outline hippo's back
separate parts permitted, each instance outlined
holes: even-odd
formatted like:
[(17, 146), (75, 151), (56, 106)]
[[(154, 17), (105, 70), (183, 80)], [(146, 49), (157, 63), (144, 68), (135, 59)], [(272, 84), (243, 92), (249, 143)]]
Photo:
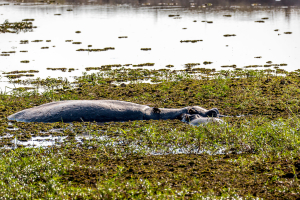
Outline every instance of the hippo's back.
[(143, 112), (148, 106), (141, 105), (129, 102), (120, 101), (114, 100), (69, 100), (67, 101), (63, 101), (55, 102), (44, 104), (39, 106), (24, 110), (9, 116), (8, 119), (13, 120), (27, 122), (57, 122), (61, 121), (65, 122), (82, 121), (90, 121), (103, 122), (118, 121), (139, 120), (143, 119)]

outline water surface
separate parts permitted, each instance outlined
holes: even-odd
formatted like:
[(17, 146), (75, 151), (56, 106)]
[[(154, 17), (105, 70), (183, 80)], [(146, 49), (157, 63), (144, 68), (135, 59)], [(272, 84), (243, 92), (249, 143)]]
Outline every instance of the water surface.
[[(6, 19), (10, 22), (22, 21), (22, 19), (34, 19), (33, 25), (38, 27), (31, 32), (21, 32), (17, 34), (7, 33), (1, 34), (0, 41), (0, 52), (16, 51), (8, 56), (0, 56), (1, 71), (6, 72), (17, 70), (39, 70), (35, 77), (61, 77), (80, 76), (86, 67), (99, 67), (103, 65), (118, 64), (128, 64), (155, 63), (153, 67), (144, 67), (148, 69), (157, 69), (166, 68), (166, 65), (174, 65), (174, 69), (184, 69), (185, 63), (200, 63), (200, 67), (222, 69), (223, 65), (235, 65), (240, 68), (250, 65), (266, 65), (267, 60), (275, 64), (288, 64), (279, 68), (291, 71), (299, 69), (300, 59), (299, 55), (300, 41), (300, 11), (298, 7), (292, 6), (278, 6), (254, 5), (249, 2), (242, 6), (231, 4), (226, 6), (208, 5), (202, 5), (200, 1), (193, 4), (184, 4), (180, 1), (171, 5), (157, 1), (149, 1), (120, 4), (116, 3), (103, 3), (87, 1), (68, 3), (57, 2), (51, 3), (30, 2), (26, 3), (8, 2), (0, 1), (0, 4), (10, 4), (0, 6), (0, 23), (3, 23)], [(97, 52), (75, 51), (79, 49), (101, 49), (112, 46), (114, 50)], [(66, 72), (47, 70), (47, 68), (75, 68), (73, 72)], [(2, 74), (1, 90), (6, 84), (7, 79)], [(195, 43), (187, 42), (179, 42), (183, 40), (203, 40)], [(20, 40), (28, 40), (29, 44), (20, 44)], [(141, 48), (151, 48), (151, 51), (142, 51)], [(213, 64), (203, 65), (204, 61), (209, 61)], [(29, 60), (29, 63), (21, 63), (22, 60)], [(230, 37), (223, 37), (227, 34), (234, 35)], [(31, 42), (35, 40), (42, 40), (42, 42)], [(73, 42), (81, 42), (81, 44), (71, 44)], [(29, 51), (25, 53), (19, 52), (23, 50)], [(118, 38), (121, 36), (127, 36), (127, 38)], [(285, 32), (292, 32), (292, 34), (285, 34)], [(64, 42), (71, 39), (72, 42)], [(43, 50), (42, 47), (50, 47)], [(171, 17), (169, 15), (180, 15)], [(254, 21), (265, 21), (260, 23)]]

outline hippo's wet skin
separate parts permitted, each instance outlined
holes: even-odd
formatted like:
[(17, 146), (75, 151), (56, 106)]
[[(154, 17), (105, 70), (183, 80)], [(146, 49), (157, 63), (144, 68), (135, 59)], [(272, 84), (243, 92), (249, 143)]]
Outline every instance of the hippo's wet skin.
[(198, 106), (185, 107), (180, 109), (155, 108), (143, 105), (128, 102), (113, 100), (69, 100), (67, 101), (59, 101), (45, 104), (18, 112), (12, 115), (8, 116), (8, 120), (14, 120), (24, 122), (67, 122), (80, 121), (78, 122), (87, 121), (105, 122), (118, 121), (141, 120), (147, 120), (154, 119), (152, 120), (165, 119), (183, 119), (183, 114), (189, 114), (197, 117), (198, 118), (217, 117), (219, 113), (218, 109), (215, 108), (208, 110)]
[[(220, 123), (225, 123), (224, 121), (218, 118), (214, 117), (204, 117), (198, 114), (184, 114), (180, 117), (183, 118), (180, 120), (191, 125), (195, 126), (199, 126), (200, 124), (211, 123), (209, 122)], [(223, 115), (220, 117), (224, 117)]]

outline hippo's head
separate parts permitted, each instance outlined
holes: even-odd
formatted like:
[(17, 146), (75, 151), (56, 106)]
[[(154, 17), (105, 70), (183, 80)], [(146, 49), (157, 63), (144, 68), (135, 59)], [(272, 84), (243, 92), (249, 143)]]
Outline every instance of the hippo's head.
[(224, 121), (218, 118), (210, 117), (202, 117), (201, 115), (197, 114), (182, 114), (181, 117), (181, 121), (189, 124), (195, 126), (199, 126), (200, 124), (213, 123), (218, 123), (220, 124), (225, 123)]
[(182, 114), (180, 117), (182, 118), (180, 119), (182, 122), (189, 123), (191, 121), (201, 117), (199, 114)]
[(201, 107), (197, 106), (193, 106), (188, 109), (188, 114), (195, 115), (193, 114), (197, 114), (201, 116), (202, 117), (218, 117), (220, 113), (219, 112), (217, 108), (213, 108), (207, 111), (207, 110)]

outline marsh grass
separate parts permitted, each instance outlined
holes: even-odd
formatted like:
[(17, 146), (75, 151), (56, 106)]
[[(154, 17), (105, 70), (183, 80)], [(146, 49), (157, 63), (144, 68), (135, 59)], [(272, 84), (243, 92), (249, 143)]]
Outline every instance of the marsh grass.
[(10, 22), (7, 20), (5, 20), (3, 24), (0, 24), (0, 32), (3, 33), (18, 33), (22, 31), (23, 32), (27, 32), (32, 31), (34, 27), (31, 21), (14, 22)]
[[(120, 67), (89, 74), (85, 73), (72, 82), (62, 78), (51, 79), (10, 80), (17, 89), (18, 84), (30, 84), (35, 90), (20, 90), (2, 91), (0, 95), (0, 172), (0, 196), (7, 199), (51, 199), (142, 199), (146, 198), (157, 199), (193, 199), (210, 198), (214, 199), (233, 198), (297, 199), (299, 195), (300, 163), (299, 158), (300, 144), (298, 107), (299, 109), (299, 72), (242, 70), (224, 71), (207, 70), (193, 66), (189, 70), (177, 71), (165, 70), (127, 69)], [(245, 115), (241, 117), (225, 117), (226, 124), (209, 124), (197, 127), (190, 126), (178, 120), (158, 120), (104, 123), (76, 122), (69, 124), (61, 122), (53, 123), (36, 123), (8, 122), (6, 116), (24, 109), (54, 101), (73, 99), (113, 99), (133, 102), (152, 106), (176, 108), (192, 105), (199, 105), (206, 108), (217, 107), (223, 115)], [(19, 147), (13, 150), (13, 139), (27, 141), (37, 136), (67, 136), (65, 141), (46, 148)], [(89, 136), (78, 141), (76, 137), (80, 135)], [(144, 82), (151, 79), (154, 84)]]

